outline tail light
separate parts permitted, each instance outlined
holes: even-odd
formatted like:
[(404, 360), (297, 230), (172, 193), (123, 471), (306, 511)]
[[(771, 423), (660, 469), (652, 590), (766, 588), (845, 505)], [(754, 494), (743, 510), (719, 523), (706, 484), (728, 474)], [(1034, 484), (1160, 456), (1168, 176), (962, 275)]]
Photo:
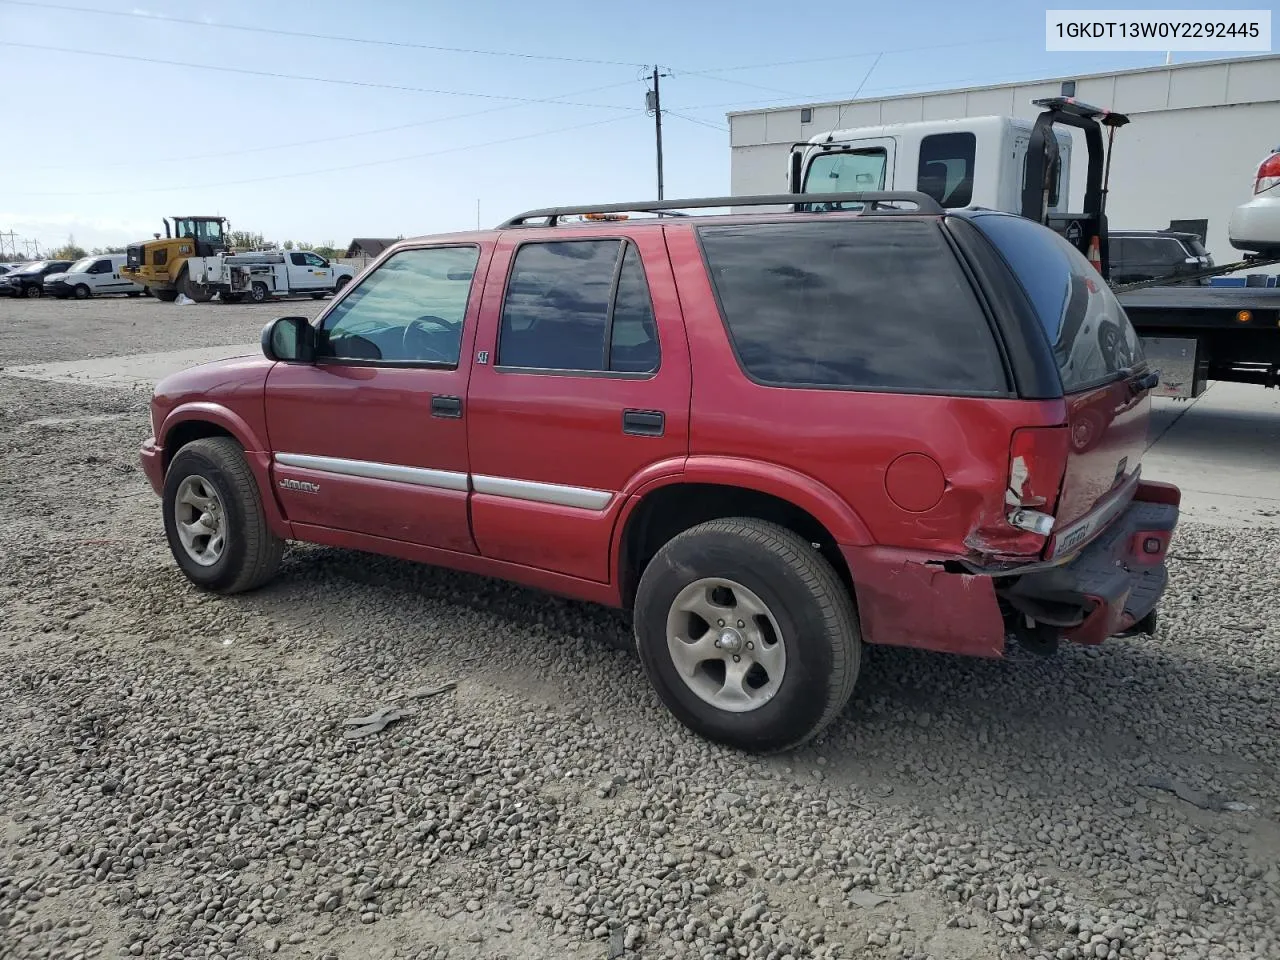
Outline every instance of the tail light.
[(1039, 427), (1017, 429), (1012, 437), (1008, 478), (1005, 496), (1008, 522), (1016, 528), (1041, 537), (1048, 536), (1054, 526), (1054, 515), (1067, 463), (1069, 447), (1069, 430), (1065, 427)]
[(1254, 194), (1260, 194), (1277, 186), (1280, 182), (1280, 148), (1260, 164), (1256, 176), (1254, 188)]

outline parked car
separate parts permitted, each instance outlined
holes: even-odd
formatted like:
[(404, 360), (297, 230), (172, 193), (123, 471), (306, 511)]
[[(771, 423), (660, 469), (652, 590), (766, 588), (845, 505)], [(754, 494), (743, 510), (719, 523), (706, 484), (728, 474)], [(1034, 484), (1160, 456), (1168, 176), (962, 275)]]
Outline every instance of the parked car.
[[(781, 750), (811, 738), (840, 712), (855, 686), (864, 642), (999, 658), (1010, 641), (1047, 655), (1062, 641), (1093, 645), (1117, 634), (1152, 632), (1181, 493), (1141, 475), (1154, 377), (1122, 308), (1088, 261), (1059, 235), (1029, 220), (993, 211), (946, 210), (922, 193), (814, 195), (816, 203), (855, 200), (867, 212), (771, 213), (565, 222), (578, 208), (522, 214), (497, 229), (398, 242), (313, 320), (284, 316), (263, 328), (262, 354), (198, 366), (160, 381), (150, 402), (153, 433), (140, 452), (177, 566), (196, 586), (226, 594), (253, 589), (274, 577), (287, 539), (358, 549), (480, 573), (631, 611), (640, 661), (663, 703), (694, 732), (747, 750)], [(739, 197), (612, 207), (640, 211), (763, 206), (772, 199)], [(872, 209), (879, 200), (916, 209)]]
[(1252, 198), (1234, 210), (1229, 223), (1229, 238), (1233, 248), (1267, 257), (1280, 257), (1280, 146), (1276, 146), (1259, 165), (1255, 175)]
[(127, 294), (134, 297), (142, 295), (143, 287), (122, 276), (119, 271), (126, 261), (125, 253), (83, 257), (64, 272), (49, 274), (43, 280), (44, 293), (61, 298), (73, 297), (80, 299), (106, 294)]
[(23, 265), (18, 269), (6, 274), (0, 278), (0, 294), (10, 296), (36, 298), (43, 294), (43, 281), (48, 274), (64, 272), (74, 261), (62, 260), (37, 260)]
[(1214, 263), (1199, 236), (1189, 233), (1166, 230), (1117, 230), (1110, 233), (1111, 280), (1117, 284), (1162, 279), (1168, 280), (1169, 285), (1209, 285), (1208, 278), (1189, 280), (1180, 278), (1214, 267)]

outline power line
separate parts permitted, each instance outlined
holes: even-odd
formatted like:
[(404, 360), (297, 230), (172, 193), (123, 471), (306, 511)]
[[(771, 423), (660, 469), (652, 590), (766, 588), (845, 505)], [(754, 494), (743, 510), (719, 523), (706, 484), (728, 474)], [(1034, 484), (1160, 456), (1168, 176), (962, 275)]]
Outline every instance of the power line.
[(666, 108), (662, 111), (669, 116), (673, 116), (690, 123), (705, 127), (725, 133), (729, 132), (729, 128), (721, 124), (717, 124), (682, 114)]
[(249, 75), (277, 79), (283, 79), (409, 92), (499, 100), (523, 103), (555, 104), (594, 108), (615, 109), (616, 105), (591, 103), (541, 98), (437, 89), (385, 83), (282, 73), (210, 64), (200, 64), (131, 55), (7, 41), (0, 41), (0, 46), (14, 47), (180, 67)]
[(296, 31), (229, 23), (210, 23), (202, 20), (149, 13), (141, 11), (112, 11), (66, 4), (48, 3), (43, 0), (0, 0), (0, 3), (46, 10), (54, 10), (138, 19), (218, 29), (267, 34), (290, 37), (464, 54), (597, 65), (624, 66), (644, 66), (637, 63), (556, 55), (445, 46), (406, 41), (362, 38)]
[[(208, 159), (221, 159), (226, 157), (279, 150), (359, 138), (420, 127), (453, 120), (466, 119), (518, 108), (524, 104), (503, 104), (488, 108), (362, 131), (357, 131), (300, 141), (247, 148), (173, 157), (147, 159), (147, 163), (183, 162)], [(567, 93), (562, 96), (569, 97), (632, 85), (634, 81), (629, 80)], [(138, 160), (129, 160), (106, 164), (94, 163), (94, 169), (106, 169), (138, 166)], [(81, 169), (83, 164), (42, 166), (42, 170)], [(553, 103), (561, 102), (558, 98), (548, 102)], [(623, 107), (616, 107), (612, 109), (628, 109)]]
[[(191, 184), (179, 186), (149, 188), (127, 191), (138, 194), (168, 192), (190, 191), (258, 183), (347, 171), (375, 166), (428, 158), (453, 153), (503, 145), (513, 142), (590, 128), (634, 118), (635, 111), (629, 111), (626, 115), (559, 128), (506, 137), (482, 143), (451, 147), (430, 151), (313, 170), (295, 171), (274, 175), (218, 182)], [(118, 188), (113, 190), (78, 192), (24, 192), (24, 196), (57, 197), (75, 197), (117, 195), (122, 191)]]

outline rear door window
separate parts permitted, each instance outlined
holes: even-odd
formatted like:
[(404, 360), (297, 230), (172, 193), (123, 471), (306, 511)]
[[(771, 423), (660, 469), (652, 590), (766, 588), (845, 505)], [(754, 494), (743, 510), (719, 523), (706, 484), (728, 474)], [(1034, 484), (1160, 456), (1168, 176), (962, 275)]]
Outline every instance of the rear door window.
[(704, 254), (734, 350), (745, 373), (765, 385), (940, 394), (1002, 395), (1008, 392), (1008, 381), (990, 325), (936, 221), (834, 220), (702, 227), (699, 232)]
[(972, 219), (1009, 263), (1029, 298), (1053, 350), (1066, 393), (1078, 392), (1115, 379), (1122, 371), (1140, 365), (1144, 360), (1140, 342), (1120, 303), (1100, 275), (1079, 251), (1052, 230), (1026, 219), (1010, 215), (980, 214)]
[(497, 364), (504, 368), (572, 372), (648, 374), (658, 370), (659, 346), (655, 318), (641, 258), (633, 243), (616, 239), (530, 242), (517, 250), (503, 302)]

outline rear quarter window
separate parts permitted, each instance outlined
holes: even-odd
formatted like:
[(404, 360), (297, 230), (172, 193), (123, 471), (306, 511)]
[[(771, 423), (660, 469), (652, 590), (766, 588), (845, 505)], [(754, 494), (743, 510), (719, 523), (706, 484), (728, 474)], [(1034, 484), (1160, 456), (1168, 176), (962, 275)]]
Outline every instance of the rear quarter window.
[(1031, 302), (1051, 346), (1065, 393), (1075, 393), (1114, 379), (1124, 370), (1144, 363), (1140, 341), (1117, 298), (1086, 258), (1062, 237), (1038, 223), (1013, 215), (982, 214), (972, 217), (974, 223), (988, 237), (1012, 269)]
[(933, 221), (839, 220), (701, 227), (698, 233), (714, 290), (738, 361), (748, 376), (764, 385), (960, 395), (1008, 395), (1008, 379), (989, 322), (938, 223)]

